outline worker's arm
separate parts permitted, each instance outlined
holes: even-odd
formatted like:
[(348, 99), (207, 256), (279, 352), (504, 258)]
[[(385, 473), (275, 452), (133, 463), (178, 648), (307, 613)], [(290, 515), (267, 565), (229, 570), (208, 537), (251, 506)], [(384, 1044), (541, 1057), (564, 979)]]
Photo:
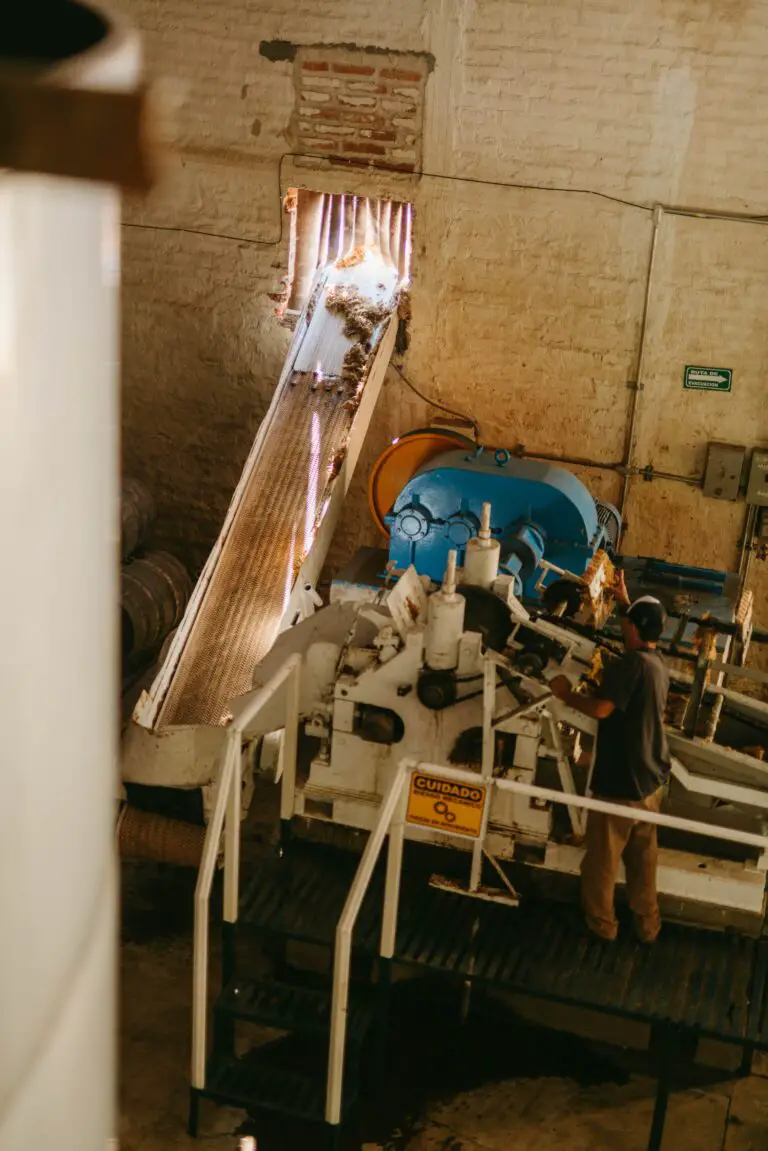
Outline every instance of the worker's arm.
[(558, 676), (550, 682), (549, 687), (555, 697), (568, 706), (593, 719), (600, 720), (608, 718), (615, 709), (616, 705), (612, 700), (586, 696), (571, 690), (569, 682), (565, 676)]
[(563, 676), (557, 676), (550, 683), (550, 689), (555, 696), (567, 705), (594, 719), (603, 720), (607, 718), (617, 709), (622, 712), (626, 712), (632, 697), (642, 684), (642, 662), (636, 654), (628, 653), (624, 657), (610, 662), (605, 668), (598, 696), (589, 697), (572, 691), (568, 679)]

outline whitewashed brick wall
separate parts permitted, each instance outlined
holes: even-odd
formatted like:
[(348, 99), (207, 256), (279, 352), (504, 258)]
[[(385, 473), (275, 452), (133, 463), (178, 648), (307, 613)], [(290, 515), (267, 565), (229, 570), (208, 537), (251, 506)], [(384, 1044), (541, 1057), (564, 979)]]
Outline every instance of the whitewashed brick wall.
[[(417, 384), (450, 404), (471, 408), (489, 441), (613, 462), (622, 456), (652, 227), (650, 211), (601, 197), (741, 213), (768, 214), (768, 1), (636, 0), (297, 0), (122, 0), (143, 30), (151, 72), (181, 81), (183, 93), (166, 179), (145, 205), (128, 205), (128, 223), (215, 232), (235, 239), (132, 227), (125, 230), (125, 461), (160, 494), (162, 542), (178, 549), (194, 567), (204, 560), (280, 368), (288, 337), (275, 320), (273, 299), (288, 264), (285, 236), (280, 243), (278, 167), (283, 181), (413, 200), (415, 210), (412, 344), (404, 365)], [(761, 224), (666, 217), (662, 225), (650, 314), (636, 462), (691, 475), (702, 469), (709, 438), (768, 443), (766, 292), (768, 233)], [(632, 481), (629, 546), (693, 562), (733, 565), (743, 506), (710, 501), (682, 483)], [(331, 105), (320, 97), (345, 75), (343, 94), (378, 103), (334, 105), (376, 117), (376, 124), (355, 124), (359, 158), (387, 162), (411, 148), (430, 177), (379, 175), (357, 165), (340, 173), (296, 165), (282, 154), (347, 137), (338, 132), (312, 133), (311, 120), (342, 128), (348, 117), (300, 115), (301, 107)], [(388, 385), (360, 468), (396, 433), (424, 419), (423, 406), (393, 378)], [(684, 363), (733, 366), (735, 386), (730, 397), (682, 392)], [(334, 553), (338, 559), (361, 542), (374, 541), (361, 478), (352, 493)], [(423, 133), (401, 124), (385, 100), (405, 101), (414, 84)], [(349, 61), (377, 61), (375, 74), (334, 73), (331, 45), (343, 45)], [(613, 472), (588, 469), (582, 473), (597, 495), (616, 499), (619, 481)], [(420, 76), (419, 84), (381, 75), (385, 60), (363, 49), (409, 54), (391, 66)], [(270, 59), (261, 46), (276, 40), (300, 49)], [(373, 94), (351, 85), (376, 83), (399, 89)]]

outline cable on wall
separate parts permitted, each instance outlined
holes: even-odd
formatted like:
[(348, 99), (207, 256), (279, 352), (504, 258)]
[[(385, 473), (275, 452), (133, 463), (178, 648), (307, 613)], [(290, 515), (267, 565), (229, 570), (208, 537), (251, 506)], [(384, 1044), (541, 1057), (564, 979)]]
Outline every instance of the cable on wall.
[[(320, 153), (298, 152), (284, 152), (279, 158), (277, 169), (277, 186), (278, 202), (282, 202), (282, 174), (285, 161), (289, 159), (313, 160), (353, 169), (358, 172), (375, 172), (464, 184), (505, 189), (590, 196), (651, 214), (659, 206), (666, 213), (685, 217), (764, 225), (768, 224), (768, 215), (757, 215), (721, 212), (682, 206), (650, 204), (621, 197), (589, 188), (537, 184), (440, 173), (422, 169), (407, 173), (392, 165), (330, 156)], [(282, 243), (284, 236), (284, 214), (281, 206), (278, 235), (273, 239), (254, 238), (179, 226), (124, 222), (123, 227), (203, 236), (255, 246), (274, 247)]]
[(390, 362), (389, 366), (393, 368), (409, 389), (427, 404), (464, 421), (472, 426), (478, 442), (481, 442), (480, 426), (477, 420), (466, 413), (454, 409), (435, 399), (428, 396), (414, 385), (397, 364)]
[[(653, 213), (653, 205), (636, 202), (592, 189), (541, 185), (431, 172), (423, 169), (406, 174), (410, 177), (416, 177), (440, 181), (516, 190), (524, 190), (592, 196), (645, 212)], [(274, 239), (254, 238), (180, 226), (147, 224), (134, 222), (123, 222), (125, 228), (196, 235), (255, 246), (274, 247), (280, 245), (284, 237), (284, 214), (281, 206), (278, 233)], [(282, 177), (285, 160), (298, 159), (328, 162), (360, 172), (370, 171), (403, 176), (402, 170), (390, 165), (379, 163), (361, 163), (357, 161), (333, 157), (318, 153), (286, 152), (280, 156), (277, 169), (277, 188), (278, 200), (282, 204)]]

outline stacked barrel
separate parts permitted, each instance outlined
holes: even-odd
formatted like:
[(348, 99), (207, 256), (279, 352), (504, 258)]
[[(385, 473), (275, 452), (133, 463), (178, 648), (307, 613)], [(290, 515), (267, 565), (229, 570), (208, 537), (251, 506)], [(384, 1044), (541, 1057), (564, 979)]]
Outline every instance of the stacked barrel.
[(151, 550), (151, 538), (156, 516), (155, 500), (144, 484), (134, 478), (125, 478), (122, 483), (121, 504), (121, 544), (122, 562), (121, 585), (121, 622), (123, 671), (125, 675), (155, 660), (165, 638), (180, 622), (191, 592), (191, 580), (183, 564), (168, 552)]
[[(152, 548), (152, 534), (156, 518), (156, 505), (151, 493), (143, 483), (133, 478), (123, 478), (121, 495), (121, 616), (123, 693), (132, 690), (157, 660), (164, 641), (180, 622), (192, 589), (191, 580), (183, 564), (171, 554)], [(163, 789), (128, 785), (119, 809), (117, 835), (121, 857), (126, 860), (163, 862), (192, 867), (199, 866), (205, 832), (204, 826), (163, 815)]]

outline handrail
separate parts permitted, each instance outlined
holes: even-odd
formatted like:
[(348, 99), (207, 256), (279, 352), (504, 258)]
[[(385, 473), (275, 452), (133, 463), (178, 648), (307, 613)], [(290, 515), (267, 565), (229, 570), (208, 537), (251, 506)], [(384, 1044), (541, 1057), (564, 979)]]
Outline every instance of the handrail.
[[(490, 781), (482, 781), (489, 787), (545, 800), (566, 806), (572, 806), (627, 818), (630, 812), (633, 821), (686, 830), (692, 833), (756, 847), (768, 852), (768, 837), (677, 816), (653, 812), (643, 808), (629, 808), (625, 805), (580, 795), (568, 793), (504, 778), (495, 778)], [(435, 774), (464, 783), (478, 785), (478, 773), (446, 765), (438, 765), (419, 762), (417, 766), (420, 773)]]
[(193, 988), (191, 1087), (200, 1090), (204, 1088), (207, 1050), (208, 944), (211, 890), (223, 832), (225, 836), (224, 853), (224, 919), (235, 924), (238, 913), (241, 776), (240, 765), (243, 731), (272, 698), (287, 679), (289, 684), (286, 702), (284, 764), (281, 799), (281, 816), (285, 811), (288, 819), (293, 815), (300, 692), (301, 655), (293, 653), (281, 666), (275, 674), (252, 698), (228, 729), (214, 806), (206, 831), (194, 899)]
[[(327, 1124), (339, 1126), (341, 1116), (352, 932), (386, 836), (390, 834), (389, 853), (384, 894), (380, 955), (385, 958), (393, 958), (395, 944), (407, 794), (406, 784), (413, 770), (477, 786), (478, 773), (446, 765), (437, 765), (404, 758), (399, 764), (381, 806), (377, 820), (367, 842), (336, 929), (334, 957), (329, 1054), (325, 1115)], [(487, 789), (485, 815), (489, 810), (494, 789), (508, 791), (557, 803), (610, 814), (640, 822), (684, 829), (692, 833), (757, 847), (768, 853), (768, 837), (633, 807), (502, 778), (482, 778)]]
[(398, 766), (381, 806), (378, 819), (369, 836), (337, 926), (335, 939), (328, 1074), (326, 1100), (326, 1121), (333, 1125), (340, 1125), (343, 1082), (344, 1058), (348, 1009), (348, 995), (352, 932), (382, 847), (403, 791), (407, 774), (416, 766), (416, 761), (403, 759)]
[(229, 729), (227, 737), (215, 806), (207, 827), (194, 898), (193, 988), (192, 1049), (192, 1087), (201, 1089), (205, 1086), (207, 1018), (209, 901), (220, 841), (222, 835), (234, 766), (239, 757), (238, 729)]
[[(613, 803), (591, 797), (567, 794), (555, 790), (506, 779), (493, 781), (500, 790), (508, 790), (520, 794), (561, 804), (593, 810), (633, 821), (680, 829), (691, 833), (756, 847), (768, 852), (768, 837), (686, 818), (659, 813), (642, 808)], [(444, 769), (438, 769), (442, 775)]]

